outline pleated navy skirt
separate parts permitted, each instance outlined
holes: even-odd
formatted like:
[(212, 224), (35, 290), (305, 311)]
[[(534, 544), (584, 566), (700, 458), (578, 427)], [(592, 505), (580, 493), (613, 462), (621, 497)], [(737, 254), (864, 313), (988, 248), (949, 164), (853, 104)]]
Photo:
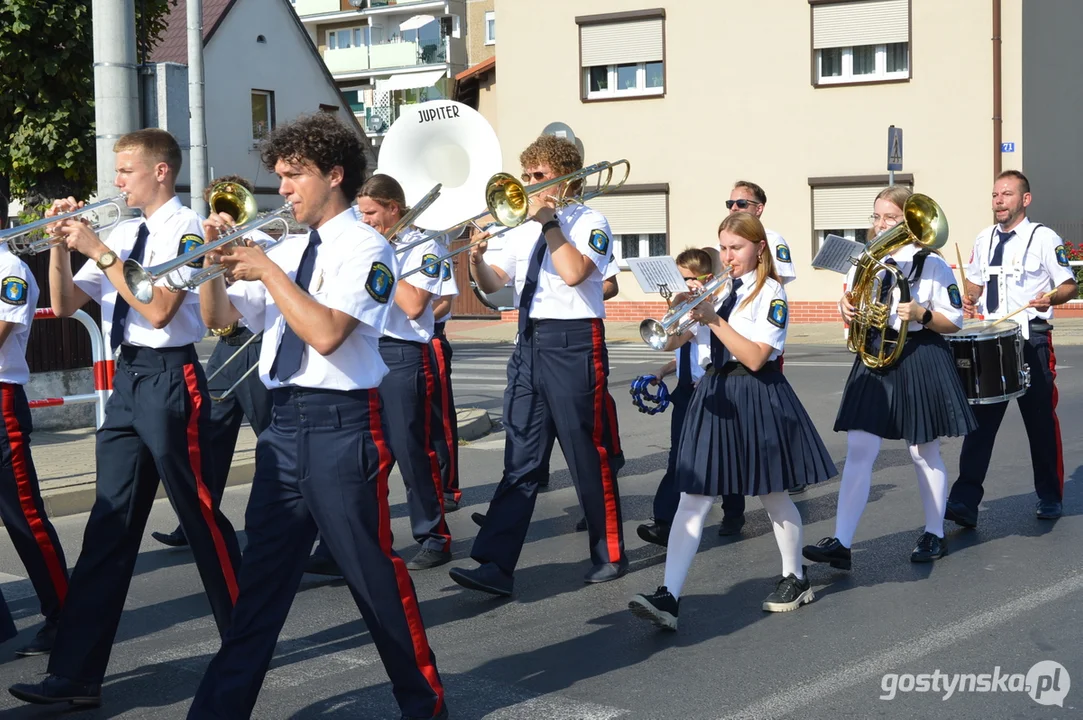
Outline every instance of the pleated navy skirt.
[(680, 437), (677, 467), (679, 491), (697, 495), (716, 496), (727, 494), (762, 495), (824, 481), (836, 475), (837, 471), (811, 420), (788, 382), (773, 362), (756, 373), (749, 373), (743, 366), (733, 363), (724, 367), (722, 372), (708, 371), (700, 381), (690, 401)]
[(925, 444), (941, 437), (958, 437), (977, 429), (977, 422), (968, 402), (948, 343), (940, 334), (930, 330), (909, 332), (899, 361), (886, 369), (870, 370), (856, 357), (846, 385), (834, 427), (835, 431), (861, 430), (885, 439), (904, 439), (911, 445)]

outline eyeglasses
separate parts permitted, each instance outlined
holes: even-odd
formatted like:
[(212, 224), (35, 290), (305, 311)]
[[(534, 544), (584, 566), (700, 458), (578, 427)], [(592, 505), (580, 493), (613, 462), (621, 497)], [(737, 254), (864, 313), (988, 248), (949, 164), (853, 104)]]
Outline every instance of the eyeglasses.
[(735, 200), (728, 200), (724, 202), (727, 209), (732, 209), (735, 204), (740, 210), (744, 210), (751, 206), (763, 204), (756, 201), (752, 201), (745, 199), (739, 199)]
[(532, 173), (524, 172), (521, 174), (521, 178), (524, 182), (528, 182), (532, 179), (538, 182), (543, 181), (546, 177), (546, 173), (540, 171), (536, 171)]
[(878, 224), (882, 219), (885, 223), (896, 224), (902, 220), (902, 215), (883, 215), (873, 214), (867, 219), (874, 225)]

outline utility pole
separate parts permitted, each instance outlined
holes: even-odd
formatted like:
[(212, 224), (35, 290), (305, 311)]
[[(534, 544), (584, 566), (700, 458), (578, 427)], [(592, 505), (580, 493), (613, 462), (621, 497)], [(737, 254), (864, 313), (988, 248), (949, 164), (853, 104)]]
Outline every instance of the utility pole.
[(115, 195), (115, 157), (113, 146), (122, 135), (139, 129), (139, 101), (136, 50), (134, 4), (128, 0), (92, 0), (95, 115), (96, 139), (97, 197), (102, 198)]
[(186, 0), (187, 21), (188, 80), (190, 119), (190, 184), (191, 190), (190, 207), (205, 218), (209, 212), (203, 197), (204, 188), (209, 184), (204, 99), (203, 26), (202, 0)]

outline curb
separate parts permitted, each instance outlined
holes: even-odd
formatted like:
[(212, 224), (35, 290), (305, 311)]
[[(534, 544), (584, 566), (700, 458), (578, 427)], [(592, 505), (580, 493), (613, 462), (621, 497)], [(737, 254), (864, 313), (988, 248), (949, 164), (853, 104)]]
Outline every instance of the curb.
[(491, 430), (493, 424), (486, 410), (475, 408), (456, 409), (458, 424), (458, 434), (460, 441), (470, 442), (481, 438)]

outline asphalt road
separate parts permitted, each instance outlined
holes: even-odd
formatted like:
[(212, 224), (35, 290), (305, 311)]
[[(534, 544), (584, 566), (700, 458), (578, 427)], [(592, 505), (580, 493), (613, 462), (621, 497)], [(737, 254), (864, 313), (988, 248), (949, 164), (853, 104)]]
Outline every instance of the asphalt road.
[[(933, 565), (912, 565), (907, 559), (924, 523), (914, 475), (903, 443), (887, 443), (878, 461), (871, 497), (856, 538), (853, 573), (811, 568), (817, 601), (790, 614), (766, 614), (759, 607), (780, 573), (779, 555), (763, 509), (752, 500), (743, 537), (723, 540), (714, 533), (721, 513), (714, 508), (683, 596), (680, 633), (665, 635), (629, 615), (627, 598), (661, 584), (665, 552), (638, 540), (634, 526), (650, 517), (650, 501), (666, 459), (668, 413), (651, 417), (636, 412), (625, 393), (629, 379), (666, 359), (637, 346), (614, 346), (612, 380), (628, 463), (619, 478), (632, 573), (617, 582), (587, 587), (580, 579), (589, 566), (584, 536), (573, 531), (580, 512), (562, 456), (554, 456), (552, 488), (540, 496), (510, 602), (462, 591), (441, 568), (413, 575), (454, 718), (546, 720), (769, 718), (1053, 718), (1078, 716), (1083, 673), (1083, 574), (1080, 570), (1083, 444), (1075, 421), (1083, 407), (1083, 347), (1060, 348), (1060, 409), (1067, 479), (1065, 517), (1055, 523), (1036, 521), (1028, 447), (1017, 409), (1009, 409), (995, 452), (978, 530), (948, 529), (949, 556)], [(218, 640), (190, 553), (158, 547), (147, 533), (106, 680), (103, 709), (79, 714), (86, 718), (182, 718)], [(305, 576), (255, 712), (257, 718), (398, 718), (383, 668), (344, 584)], [(785, 370), (841, 468), (846, 438), (830, 431), (850, 358), (840, 349), (791, 346)], [(501, 472), (502, 435), (498, 432), (461, 449), (464, 508), (449, 516), (456, 564), (467, 564), (475, 528), (468, 514), (484, 510)], [(35, 679), (47, 667), (45, 658), (13, 659), (9, 650), (30, 638), (40, 622), (32, 590), (8, 541), (2, 541), (0, 578), (22, 634), (0, 649), (0, 685)], [(498, 420), (507, 346), (461, 345), (454, 360), (458, 404), (485, 407)], [(798, 497), (807, 543), (832, 534), (838, 479)], [(1062, 697), (1063, 707), (1039, 704), (1020, 687), (1027, 672), (1040, 661), (1057, 661), (1065, 670), (1043, 682), (1042, 703)], [(413, 553), (398, 474), (391, 483), (396, 546), (407, 558)], [(71, 564), (75, 562), (86, 515), (61, 518), (56, 524)], [(4, 718), (56, 717), (57, 711), (21, 706), (4, 693), (0, 708)], [(241, 527), (247, 487), (228, 489), (223, 509)], [(174, 523), (167, 503), (157, 503), (148, 529), (170, 529)], [(942, 453), (954, 477), (960, 441), (949, 440)], [(954, 674), (991, 675), (988, 693), (977, 676), (956, 689)], [(917, 692), (923, 682), (940, 690)]]

